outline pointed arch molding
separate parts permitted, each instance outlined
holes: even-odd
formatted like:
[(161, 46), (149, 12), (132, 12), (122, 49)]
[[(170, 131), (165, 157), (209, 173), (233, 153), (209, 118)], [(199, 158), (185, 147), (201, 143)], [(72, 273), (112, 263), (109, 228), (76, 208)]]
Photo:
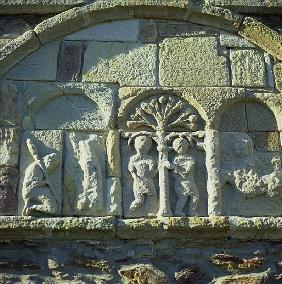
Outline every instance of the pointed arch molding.
[(136, 18), (153, 18), (183, 21), (212, 26), (238, 34), (260, 47), (270, 54), (279, 61), (282, 61), (282, 36), (278, 33), (255, 19), (250, 17), (244, 17), (229, 10), (212, 6), (192, 6), (191, 0), (116, 0), (110, 1), (106, 0), (98, 0), (95, 3), (80, 7), (75, 7), (45, 20), (39, 24), (32, 30), (28, 31), (21, 36), (13, 40), (4, 46), (0, 51), (0, 77), (24, 58), (41, 47), (63, 36), (89, 26), (108, 21), (122, 20)]

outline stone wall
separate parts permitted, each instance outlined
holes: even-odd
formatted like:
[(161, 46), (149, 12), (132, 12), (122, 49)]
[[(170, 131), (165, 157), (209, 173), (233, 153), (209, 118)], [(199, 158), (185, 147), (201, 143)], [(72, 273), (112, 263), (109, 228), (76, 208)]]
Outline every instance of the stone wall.
[(0, 109), (0, 243), (3, 248), (0, 253), (0, 283), (278, 283), (282, 280), (280, 244), (281, 239), (282, 167), (281, 160), (282, 66), (281, 3), (262, 1), (104, 1), (48, 1), (41, 10), (37, 1), (22, 3), (1, 0), (0, 15)]

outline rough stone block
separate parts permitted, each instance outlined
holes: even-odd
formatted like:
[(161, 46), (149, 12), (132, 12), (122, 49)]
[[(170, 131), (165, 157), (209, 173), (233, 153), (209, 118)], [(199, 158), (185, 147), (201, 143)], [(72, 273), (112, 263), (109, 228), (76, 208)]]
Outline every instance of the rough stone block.
[(30, 129), (55, 129), (98, 130), (103, 130), (112, 128), (115, 124), (115, 103), (117, 95), (117, 87), (112, 85), (98, 84), (66, 83), (55, 83), (29, 82), (23, 83), (18, 82), (21, 90), (20, 101), (22, 113), (24, 117), (24, 127)]
[(254, 50), (231, 50), (230, 55), (231, 61), (232, 83), (233, 86), (261, 87), (264, 87), (266, 84), (266, 67), (264, 57), (264, 55)]
[(3, 47), (0, 51), (0, 58), (1, 62), (0, 69), (0, 74), (4, 74), (6, 72), (11, 68), (17, 64), (20, 60), (24, 58), (31, 53), (35, 51), (41, 47), (41, 44), (35, 33), (32, 31), (28, 31), (21, 36), (11, 41)]
[(62, 82), (71, 81), (81, 81), (81, 75), (84, 53), (85, 47), (83, 43), (78, 42), (74, 42), (66, 41), (61, 44), (58, 56), (57, 79), (59, 81), (64, 81)]
[(3, 81), (1, 82), (0, 83), (0, 126), (5, 126), (18, 125), (19, 123), (19, 116), (17, 104), (17, 86), (11, 82), (7, 81)]
[(84, 59), (83, 76), (83, 81), (88, 82), (105, 82), (120, 83), (120, 85), (135, 85), (140, 86), (144, 85), (151, 86), (155, 84), (156, 80), (156, 56), (157, 47), (153, 44), (140, 44), (126, 43), (95, 42), (88, 44)]
[(138, 42), (139, 27), (140, 21), (136, 19), (134, 20), (126, 20), (110, 22), (98, 24), (85, 29), (80, 30), (65, 37), (66, 40), (101, 41), (105, 41), (112, 42), (110, 41), (127, 42)]
[(280, 60), (282, 60), (282, 35), (281, 35), (258, 21), (252, 18), (246, 17), (239, 31), (239, 34), (251, 42), (257, 45), (275, 57)]
[(257, 284), (261, 284), (266, 283), (267, 279), (269, 279), (268, 275), (268, 271), (260, 273), (258, 273), (240, 274), (230, 275), (220, 277), (214, 280), (214, 284), (225, 284), (229, 283), (238, 284), (244, 283)]
[(59, 48), (59, 41), (54, 43), (50, 44), (43, 47), (29, 56), (27, 57), (16, 66), (8, 72), (6, 77), (9, 79), (18, 80), (33, 80), (54, 81), (56, 80), (57, 60), (57, 55)]
[(241, 47), (256, 47), (253, 44), (244, 38), (240, 36), (226, 32), (222, 31), (220, 33), (220, 42), (221, 46), (226, 47), (236, 48)]
[(217, 33), (217, 29), (206, 26), (198, 25), (190, 23), (179, 22), (167, 21), (159, 21), (157, 24), (158, 29), (159, 33), (159, 37), (161, 40), (167, 38), (175, 37), (206, 36), (215, 36)]
[(280, 150), (281, 146), (280, 137), (280, 133), (278, 132), (253, 132), (252, 134), (255, 148), (259, 151), (264, 151), (277, 152)]
[(0, 215), (15, 215), (17, 210), (16, 209), (16, 192), (17, 180), (18, 172), (16, 169), (9, 167), (1, 167), (0, 170)]
[(0, 166), (6, 166), (15, 167), (18, 165), (19, 153), (19, 130), (15, 128), (0, 128)]
[(56, 216), (61, 215), (62, 203), (62, 158), (63, 138), (62, 131), (56, 130), (50, 131), (41, 131), (25, 132), (22, 142), (21, 148), (20, 179), (20, 186), (18, 194), (18, 211), (21, 215), (42, 216)]
[(173, 38), (164, 40), (160, 45), (160, 84), (163, 86), (229, 86), (230, 82), (226, 58), (218, 55), (217, 45), (217, 41), (215, 37), (190, 37), (192, 38), (181, 39)]

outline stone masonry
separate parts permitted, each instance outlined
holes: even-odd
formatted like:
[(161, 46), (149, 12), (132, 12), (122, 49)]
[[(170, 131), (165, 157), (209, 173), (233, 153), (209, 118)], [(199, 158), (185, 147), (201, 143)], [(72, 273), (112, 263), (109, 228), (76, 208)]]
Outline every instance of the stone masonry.
[(0, 0), (0, 283), (58, 283), (205, 284), (282, 283), (282, 133), (282, 1), (184, 0), (120, 0), (20, 1)]

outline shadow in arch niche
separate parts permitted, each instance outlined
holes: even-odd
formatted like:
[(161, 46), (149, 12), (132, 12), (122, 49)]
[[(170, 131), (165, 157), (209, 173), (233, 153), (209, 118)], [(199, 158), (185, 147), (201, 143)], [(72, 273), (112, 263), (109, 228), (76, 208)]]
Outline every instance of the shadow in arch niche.
[(204, 122), (196, 109), (188, 102), (177, 96), (170, 94), (155, 94), (141, 99), (130, 106), (127, 116), (126, 125), (122, 134), (123, 138), (122, 143), (123, 188), (124, 206), (124, 217), (159, 216), (207, 216), (207, 187), (206, 183), (207, 175), (205, 164), (204, 137)]
[(223, 189), (223, 214), (228, 215), (251, 216), (261, 216), (282, 215), (282, 210), (281, 206), (282, 192), (281, 146), (279, 133), (276, 119), (272, 111), (266, 106), (257, 102), (241, 102), (231, 105), (225, 112), (222, 117), (220, 125), (220, 159), (221, 177)]

